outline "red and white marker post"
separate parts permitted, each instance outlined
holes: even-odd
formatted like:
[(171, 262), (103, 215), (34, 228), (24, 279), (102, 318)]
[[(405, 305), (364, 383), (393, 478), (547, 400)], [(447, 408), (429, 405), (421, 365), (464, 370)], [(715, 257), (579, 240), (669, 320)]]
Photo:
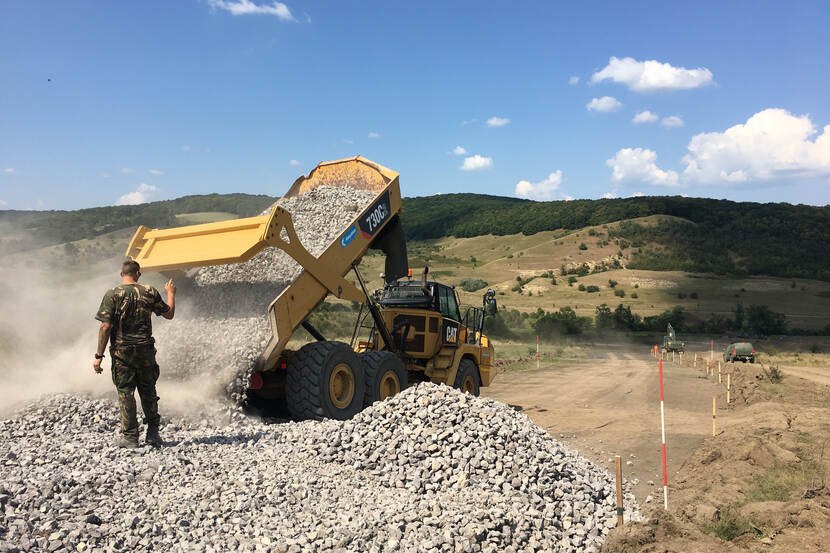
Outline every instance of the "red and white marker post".
[(663, 380), (663, 368), (662, 359), (660, 359), (659, 364), (660, 392), (661, 429), (662, 433), (662, 450), (664, 490), (664, 508), (666, 511), (668, 507), (667, 496), (667, 473), (666, 450), (665, 428), (664, 415), (664, 403)]

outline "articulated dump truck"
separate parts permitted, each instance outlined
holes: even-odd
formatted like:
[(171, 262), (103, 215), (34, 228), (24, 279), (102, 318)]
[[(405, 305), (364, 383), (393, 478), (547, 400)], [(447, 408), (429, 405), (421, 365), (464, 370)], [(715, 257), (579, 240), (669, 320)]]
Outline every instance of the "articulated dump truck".
[[(270, 303), (268, 311), (272, 334), (250, 377), (248, 396), (259, 401), (284, 401), (292, 417), (346, 419), (372, 403), (394, 395), (412, 383), (426, 381), (447, 384), (478, 396), (480, 386), (488, 386), (495, 376), (494, 347), (484, 332), (485, 317), (497, 311), (494, 291), (490, 290), (483, 296), (481, 307), (469, 307), (462, 316), (455, 288), (429, 280), (427, 267), (419, 280), (413, 280), (408, 265), (405, 240), (400, 218), (402, 203), (398, 173), (358, 156), (319, 164), (310, 174), (297, 180), (284, 197), (300, 196), (320, 186), (350, 187), (375, 193), (375, 198), (317, 258), (300, 243), (290, 213), (277, 204), (266, 215), (221, 222), (158, 230), (139, 227), (128, 247), (127, 255), (140, 263), (143, 271), (158, 271), (177, 278), (190, 268), (245, 262), (267, 247), (281, 248), (303, 268), (303, 272)], [(350, 343), (326, 340), (307, 320), (310, 313), (330, 295), (362, 304)], [(370, 248), (385, 253), (384, 289), (369, 292), (357, 266)], [(317, 340), (292, 351), (285, 346), (300, 325)], [(346, 278), (352, 272), (354, 281)]]

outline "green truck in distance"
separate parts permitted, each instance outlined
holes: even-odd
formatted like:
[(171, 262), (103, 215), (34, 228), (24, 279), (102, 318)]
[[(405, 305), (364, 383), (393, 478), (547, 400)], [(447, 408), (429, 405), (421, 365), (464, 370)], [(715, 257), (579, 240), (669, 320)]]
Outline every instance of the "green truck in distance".
[(738, 361), (754, 363), (756, 352), (752, 344), (748, 342), (737, 342), (728, 345), (724, 350), (723, 357), (724, 362), (733, 362)]
[(685, 352), (685, 342), (679, 341), (671, 324), (668, 322), (667, 329), (667, 333), (664, 337), (662, 349), (664, 353), (667, 352)]

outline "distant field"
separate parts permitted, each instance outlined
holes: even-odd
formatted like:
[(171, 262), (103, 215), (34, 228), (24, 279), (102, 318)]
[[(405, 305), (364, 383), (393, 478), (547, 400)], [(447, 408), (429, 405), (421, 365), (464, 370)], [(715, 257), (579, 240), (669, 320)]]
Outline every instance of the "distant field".
[(174, 215), (178, 224), (186, 225), (209, 223), (222, 221), (239, 218), (236, 214), (225, 212), (196, 212), (192, 213), (185, 213)]

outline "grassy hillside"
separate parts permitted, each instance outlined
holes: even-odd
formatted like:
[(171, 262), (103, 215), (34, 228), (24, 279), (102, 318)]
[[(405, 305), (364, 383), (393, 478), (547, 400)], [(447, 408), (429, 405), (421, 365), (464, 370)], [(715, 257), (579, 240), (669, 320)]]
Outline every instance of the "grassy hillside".
[[(819, 329), (830, 325), (830, 283), (810, 279), (739, 275), (717, 275), (710, 273), (642, 270), (631, 266), (638, 254), (630, 246), (623, 249), (608, 238), (622, 226), (636, 224), (647, 229), (658, 226), (666, 219), (682, 224), (682, 219), (651, 216), (620, 223), (588, 227), (574, 231), (546, 231), (527, 236), (520, 234), (501, 236), (488, 235), (469, 238), (446, 237), (434, 240), (416, 240), (409, 243), (410, 266), (417, 277), (425, 263), (429, 265), (431, 274), (436, 280), (456, 285), (461, 301), (467, 305), (479, 305), (484, 288), (470, 292), (464, 290), (464, 280), (478, 280), (497, 291), (497, 299), (502, 307), (528, 313), (538, 310), (554, 311), (570, 306), (579, 316), (594, 317), (597, 307), (604, 303), (613, 309), (621, 303), (642, 316), (655, 316), (678, 305), (683, 307), (689, 321), (704, 321), (714, 316), (731, 317), (736, 304), (751, 305), (767, 305), (775, 311), (786, 314), (790, 328)], [(382, 256), (364, 258), (361, 269), (374, 288), (381, 286)], [(647, 248), (658, 248), (657, 244), (645, 243)]]
[[(814, 207), (804, 205), (741, 203), (719, 200), (675, 197), (648, 197), (623, 199), (540, 202), (473, 194), (450, 194), (404, 199), (403, 221), (409, 240), (424, 242), (447, 238), (478, 238), (490, 245), (490, 236), (513, 236), (511, 242), (536, 235), (538, 241), (593, 227), (596, 234), (585, 237), (587, 247), (599, 247), (609, 263), (624, 256), (629, 269), (700, 272), (737, 276), (766, 275), (788, 278), (806, 278), (830, 281), (830, 206)], [(274, 201), (270, 196), (239, 194), (210, 194), (130, 206), (93, 208), (74, 211), (23, 212), (0, 210), (0, 254), (92, 238), (123, 229), (133, 229), (140, 224), (161, 227), (255, 215)], [(471, 256), (465, 250), (459, 259)]]
[(630, 265), (642, 269), (714, 272), (720, 274), (753, 275), (765, 274), (786, 277), (817, 278), (830, 281), (830, 206), (818, 207), (782, 203), (767, 204), (681, 197), (646, 197), (622, 199), (537, 202), (468, 194), (452, 194), (406, 200), (404, 220), (408, 237), (415, 239), (435, 239), (447, 236), (465, 237), (522, 234), (527, 235), (560, 229), (571, 230), (654, 215), (667, 215), (663, 223), (646, 227), (634, 223), (620, 227), (611, 238), (620, 238), (637, 250)]

